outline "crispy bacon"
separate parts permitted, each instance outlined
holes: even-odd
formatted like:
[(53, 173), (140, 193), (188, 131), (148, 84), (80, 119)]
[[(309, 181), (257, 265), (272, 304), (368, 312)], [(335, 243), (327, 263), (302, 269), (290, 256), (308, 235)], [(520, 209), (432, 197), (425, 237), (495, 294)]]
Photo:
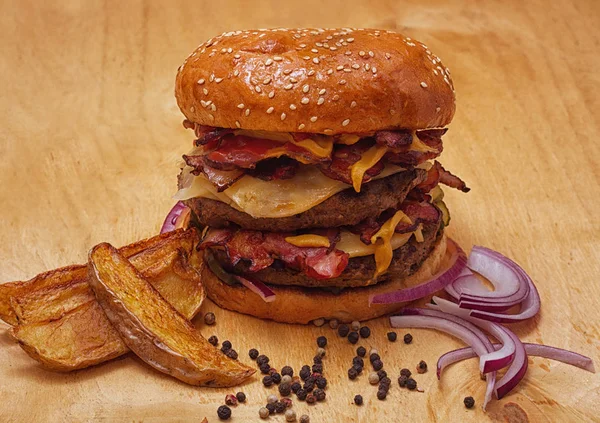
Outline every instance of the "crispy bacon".
[(348, 265), (349, 255), (342, 251), (335, 249), (330, 250), (323, 247), (297, 247), (285, 241), (285, 237), (292, 234), (269, 232), (265, 232), (235, 229), (211, 229), (208, 232), (200, 245), (201, 249), (218, 246), (224, 248), (233, 266), (237, 265), (242, 260), (249, 263), (248, 272), (256, 272), (270, 266), (277, 259), (292, 267), (304, 272), (307, 276), (317, 279), (325, 279), (338, 277)]
[(413, 140), (412, 133), (407, 130), (399, 130), (397, 131), (381, 131), (377, 132), (375, 138), (377, 143), (381, 145), (385, 145), (391, 148), (397, 149), (401, 149), (405, 150), (409, 147)]
[(296, 161), (287, 157), (267, 159), (257, 163), (255, 169), (246, 171), (251, 176), (267, 181), (282, 179), (291, 179), (296, 173), (300, 164)]
[[(351, 170), (352, 165), (359, 161), (364, 153), (372, 146), (372, 142), (369, 138), (358, 142), (352, 145), (341, 145), (336, 147), (332, 156), (331, 162), (321, 165), (320, 170), (328, 177), (352, 185)], [(385, 166), (382, 159), (377, 164), (367, 170), (363, 178), (363, 183), (370, 181), (375, 176), (382, 172)]]
[(428, 130), (417, 131), (416, 134), (420, 141), (432, 149), (434, 150), (429, 152), (424, 152), (412, 150), (408, 151), (409, 143), (404, 149), (400, 148), (396, 148), (395, 151), (387, 153), (385, 158), (388, 162), (400, 165), (406, 167), (413, 167), (428, 160), (434, 159), (440, 155), (443, 149), (441, 137), (446, 131), (446, 129), (432, 129)]
[(216, 187), (218, 192), (222, 192), (228, 188), (234, 183), (238, 181), (244, 175), (245, 171), (240, 169), (226, 170), (216, 169), (206, 163), (206, 157), (201, 155), (191, 155), (193, 156), (184, 155), (183, 158), (188, 166), (193, 167), (192, 174), (197, 175), (203, 173), (210, 182)]
[(453, 174), (445, 169), (440, 165), (440, 182), (448, 186), (458, 189), (463, 192), (469, 192), (470, 188), (465, 185), (467, 184), (457, 176)]
[(443, 167), (438, 161), (435, 161), (433, 166), (429, 169), (426, 180), (419, 184), (416, 188), (418, 190), (423, 194), (428, 192), (441, 182), (446, 185), (460, 190), (465, 193), (470, 191), (465, 182), (445, 169)]

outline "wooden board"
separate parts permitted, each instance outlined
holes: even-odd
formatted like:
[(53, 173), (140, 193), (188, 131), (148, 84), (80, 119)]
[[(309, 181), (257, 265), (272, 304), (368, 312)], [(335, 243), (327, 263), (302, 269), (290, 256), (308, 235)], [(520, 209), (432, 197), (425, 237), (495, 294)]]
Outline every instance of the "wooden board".
[[(45, 2), (24, 0), (0, 5), (1, 75), (0, 180), (3, 195), (0, 204), (0, 281), (26, 279), (46, 269), (85, 260), (88, 249), (102, 240), (121, 245), (156, 233), (172, 203), (178, 159), (191, 146), (192, 134), (183, 129), (172, 91), (177, 66), (203, 39), (230, 29), (281, 26), (360, 26), (396, 29), (425, 42), (451, 68), (458, 95), (458, 111), (445, 140), (442, 163), (465, 179), (473, 189), (468, 195), (448, 191), (447, 200), (454, 218), (448, 232), (467, 249), (476, 242), (500, 250), (521, 263), (537, 283), (543, 303), (541, 314), (530, 322), (513, 327), (523, 339), (572, 349), (593, 357), (600, 366), (600, 226), (597, 213), (600, 208), (600, 92), (599, 87), (600, 1), (419, 1), (323, 2), (314, 0), (245, 2), (171, 1), (79, 1)], [(312, 359), (317, 335), (326, 334), (330, 340), (325, 366), (330, 383), (327, 402), (313, 407), (296, 403), (298, 415), (308, 411), (312, 422), (431, 421), (450, 422), (521, 421), (540, 422), (599, 421), (600, 376), (543, 359), (533, 358), (526, 378), (514, 393), (491, 406), (488, 413), (463, 408), (462, 397), (473, 394), (480, 406), (484, 388), (474, 360), (450, 367), (441, 383), (432, 371), (417, 378), (424, 394), (399, 390), (395, 381), (400, 367), (414, 367), (421, 358), (433, 366), (439, 354), (462, 345), (450, 337), (426, 330), (413, 330), (413, 345), (386, 342), (387, 319), (369, 322), (374, 335), (361, 345), (378, 348), (394, 382), (388, 399), (380, 403), (364, 375), (352, 383), (345, 375), (355, 349), (325, 328), (280, 325), (222, 311), (208, 301), (203, 309), (216, 311), (218, 325), (206, 328), (196, 321), (203, 334), (231, 340), (245, 363), (251, 346), (269, 355), (278, 367), (288, 363), (296, 368)], [(193, 388), (157, 373), (132, 356), (68, 375), (45, 372), (13, 342), (3, 327), (0, 331), (0, 420), (4, 422), (65, 421), (200, 421), (205, 415), (212, 423), (227, 391)], [(248, 403), (235, 408), (233, 422), (255, 421), (268, 392), (257, 380), (239, 389), (248, 393)], [(350, 404), (354, 394), (363, 393), (366, 404), (360, 408)]]

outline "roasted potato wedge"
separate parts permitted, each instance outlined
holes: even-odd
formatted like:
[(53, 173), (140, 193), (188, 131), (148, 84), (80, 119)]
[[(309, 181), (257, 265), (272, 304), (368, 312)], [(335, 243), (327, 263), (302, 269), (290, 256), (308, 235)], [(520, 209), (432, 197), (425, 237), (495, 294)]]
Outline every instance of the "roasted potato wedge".
[[(63, 273), (62, 280), (70, 283), (52, 284), (10, 298), (17, 324), (10, 332), (27, 353), (47, 368), (56, 371), (69, 371), (83, 368), (109, 360), (129, 351), (98, 305), (87, 279), (87, 266), (86, 277), (81, 277), (79, 266), (72, 269), (73, 274)], [(156, 237), (146, 241), (150, 248), (137, 251), (131, 258), (134, 265), (171, 305), (189, 320), (197, 313), (205, 297), (205, 293), (196, 270), (202, 265), (200, 255), (196, 252), (195, 247), (199, 239), (197, 231), (193, 230), (173, 232), (166, 236)], [(128, 245), (120, 250), (132, 251)], [(143, 247), (143, 243), (135, 243), (139, 247)]]
[(159, 293), (125, 257), (109, 244), (104, 243), (98, 245), (91, 250), (89, 256), (89, 280), (98, 300), (109, 320), (117, 330), (128, 347), (145, 362), (156, 369), (189, 384), (201, 386), (226, 387), (238, 385), (252, 375), (255, 370), (235, 360), (229, 358), (205, 340), (190, 322), (166, 301)]

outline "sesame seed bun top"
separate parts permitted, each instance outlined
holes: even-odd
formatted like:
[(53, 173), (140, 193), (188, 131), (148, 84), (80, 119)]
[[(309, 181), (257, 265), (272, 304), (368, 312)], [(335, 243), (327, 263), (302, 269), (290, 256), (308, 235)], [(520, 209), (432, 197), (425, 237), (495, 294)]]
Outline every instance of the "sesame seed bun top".
[(447, 126), (455, 113), (455, 95), (449, 71), (425, 44), (391, 31), (371, 29), (310, 29), (271, 29), (228, 32), (202, 43), (184, 62), (178, 70), (175, 93), (178, 104), (186, 118), (199, 124), (221, 127), (284, 132), (302, 132), (331, 134), (367, 132), (395, 128), (421, 129)]

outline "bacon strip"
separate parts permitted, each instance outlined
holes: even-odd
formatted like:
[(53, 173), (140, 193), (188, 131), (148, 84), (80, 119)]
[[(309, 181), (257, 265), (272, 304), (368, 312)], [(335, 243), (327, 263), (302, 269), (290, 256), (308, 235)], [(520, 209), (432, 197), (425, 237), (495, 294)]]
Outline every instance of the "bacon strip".
[[(372, 140), (366, 139), (358, 142), (352, 145), (342, 145), (336, 146), (333, 153), (331, 162), (320, 166), (321, 172), (330, 178), (341, 181), (350, 185), (352, 184), (351, 171), (351, 167), (360, 160), (362, 156), (368, 149), (372, 147)], [(382, 172), (385, 166), (384, 161), (380, 160), (376, 165), (367, 170), (363, 177), (363, 184), (369, 181), (375, 176)]]
[(421, 183), (416, 187), (420, 192), (424, 194), (428, 192), (441, 182), (446, 185), (460, 190), (465, 193), (470, 191), (465, 182), (445, 169), (438, 161), (435, 161), (433, 165), (428, 172), (426, 180)]
[(202, 172), (210, 182), (216, 187), (218, 192), (222, 192), (228, 188), (234, 183), (244, 176), (245, 172), (241, 169), (225, 170), (216, 169), (209, 165), (207, 165), (205, 156), (199, 155), (189, 156), (184, 154), (183, 158), (187, 165), (194, 168), (191, 173), (198, 176)]
[(413, 138), (412, 133), (406, 130), (404, 131), (380, 131), (376, 133), (375, 138), (377, 143), (381, 145), (386, 145), (391, 148), (398, 149), (406, 149), (412, 144)]
[(297, 247), (285, 241), (285, 237), (291, 235), (285, 233), (265, 232), (236, 229), (210, 229), (200, 245), (201, 249), (218, 246), (224, 248), (233, 266), (243, 260), (250, 263), (248, 272), (256, 272), (270, 266), (277, 259), (315, 279), (323, 279), (334, 278), (340, 275), (347, 266), (349, 258), (348, 254), (335, 248), (331, 250), (323, 247)]
[(457, 176), (453, 174), (445, 169), (440, 165), (440, 182), (448, 186), (458, 189), (463, 192), (469, 192), (470, 188), (465, 185), (467, 184)]

